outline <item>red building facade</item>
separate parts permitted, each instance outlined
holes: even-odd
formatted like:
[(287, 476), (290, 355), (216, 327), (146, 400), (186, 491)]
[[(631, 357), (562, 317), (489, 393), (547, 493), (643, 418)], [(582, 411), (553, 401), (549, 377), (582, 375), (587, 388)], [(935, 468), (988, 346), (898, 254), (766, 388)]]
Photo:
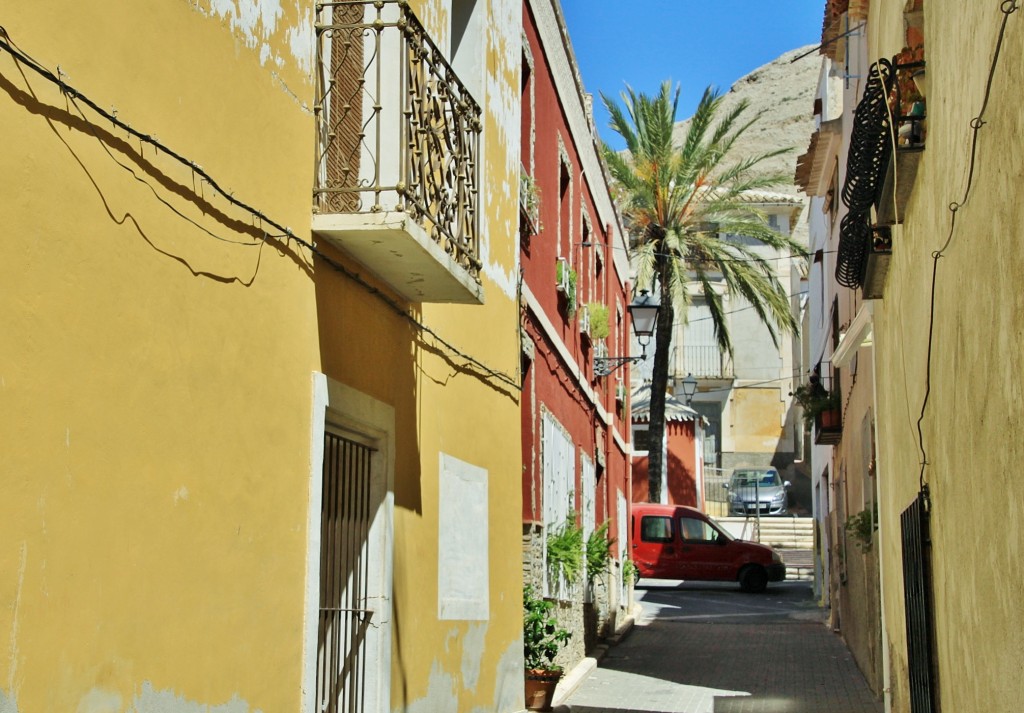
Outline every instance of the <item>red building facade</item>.
[[(629, 272), (624, 232), (614, 208), (590, 112), (590, 97), (583, 92), (557, 0), (528, 0), (523, 4), (522, 143), (521, 222), (522, 317), (524, 386), (522, 395), (524, 568), (525, 582), (561, 601), (568, 618), (587, 601), (598, 618), (598, 627), (613, 625), (625, 596), (621, 581), (621, 561), (628, 535), (629, 469), (628, 364), (603, 377), (595, 371), (595, 359), (626, 354), (629, 347)], [(609, 576), (591, 586), (567, 587), (549, 580), (545, 542), (570, 517), (586, 534), (607, 521), (614, 561)], [(578, 636), (565, 655), (569, 666), (583, 656), (583, 636)]]
[[(698, 413), (669, 394), (666, 404), (666, 424), (663, 460), (665, 471), (660, 503), (691, 506), (704, 510), (703, 453), (704, 421)], [(649, 448), (654, 447), (646, 437), (649, 421), (650, 385), (646, 384), (634, 391), (632, 417), (635, 440), (632, 464), (632, 503), (649, 502), (648, 461)]]

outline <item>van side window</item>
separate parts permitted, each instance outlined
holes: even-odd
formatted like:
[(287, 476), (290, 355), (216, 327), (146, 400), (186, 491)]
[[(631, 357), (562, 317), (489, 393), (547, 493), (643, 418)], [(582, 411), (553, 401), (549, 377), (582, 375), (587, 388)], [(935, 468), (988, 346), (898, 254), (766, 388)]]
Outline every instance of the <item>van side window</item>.
[(659, 516), (643, 516), (641, 522), (641, 540), (649, 542), (671, 542), (673, 538), (672, 525), (671, 518)]
[(712, 526), (700, 519), (687, 517), (681, 517), (679, 520), (681, 534), (684, 541), (689, 542), (714, 542), (715, 538), (716, 532)]

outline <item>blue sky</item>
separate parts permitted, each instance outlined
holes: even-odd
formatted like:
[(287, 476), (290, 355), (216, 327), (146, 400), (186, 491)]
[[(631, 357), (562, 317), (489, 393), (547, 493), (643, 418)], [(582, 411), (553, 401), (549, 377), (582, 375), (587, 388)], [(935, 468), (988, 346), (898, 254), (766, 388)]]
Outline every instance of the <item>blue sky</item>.
[(586, 90), (595, 96), (595, 122), (602, 138), (616, 148), (624, 147), (607, 125), (609, 120), (598, 95), (603, 93), (617, 100), (626, 83), (638, 91), (655, 93), (663, 80), (670, 79), (682, 87), (679, 109), (680, 120), (689, 116), (707, 85), (713, 84), (724, 92), (739, 78), (793, 48), (819, 44), (825, 0), (560, 0)]

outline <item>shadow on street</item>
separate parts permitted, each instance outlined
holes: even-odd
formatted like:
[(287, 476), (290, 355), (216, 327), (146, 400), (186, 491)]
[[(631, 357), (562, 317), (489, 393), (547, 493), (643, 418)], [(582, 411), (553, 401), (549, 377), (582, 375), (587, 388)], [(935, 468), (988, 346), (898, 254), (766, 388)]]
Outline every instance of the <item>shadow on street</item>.
[(620, 711), (663, 713), (879, 713), (883, 708), (870, 690), (842, 640), (825, 626), (825, 612), (818, 607), (807, 581), (773, 583), (764, 594), (743, 594), (735, 584), (640, 580), (635, 591), (644, 611), (629, 637), (609, 651), (598, 667), (566, 701), (572, 713), (610, 713)]

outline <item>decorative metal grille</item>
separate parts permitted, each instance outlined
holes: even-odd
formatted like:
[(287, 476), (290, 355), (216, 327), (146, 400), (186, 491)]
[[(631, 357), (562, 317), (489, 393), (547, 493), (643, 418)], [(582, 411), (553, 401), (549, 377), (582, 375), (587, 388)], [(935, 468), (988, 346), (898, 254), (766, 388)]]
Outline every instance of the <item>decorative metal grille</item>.
[(925, 489), (901, 515), (905, 610), (906, 619), (910, 697), (912, 713), (931, 713), (936, 710), (934, 696), (935, 688), (933, 678), (934, 668), (933, 625), (930, 556), (931, 544), (927, 489)]
[(317, 4), (321, 22), (316, 25), (318, 55), (323, 63), (315, 107), (318, 127), (315, 209), (321, 212), (365, 213), (387, 211), (406, 212), (424, 228), (438, 245), (479, 282), (478, 209), (478, 163), (481, 110), (404, 0), (342, 0)]
[(364, 649), (365, 638), (373, 613), (367, 607), (369, 564), (366, 552), (371, 518), (371, 461), (372, 449), (331, 433), (325, 433), (321, 520), (320, 593), (317, 669), (317, 711), (324, 713), (359, 713), (363, 712), (367, 662)]

